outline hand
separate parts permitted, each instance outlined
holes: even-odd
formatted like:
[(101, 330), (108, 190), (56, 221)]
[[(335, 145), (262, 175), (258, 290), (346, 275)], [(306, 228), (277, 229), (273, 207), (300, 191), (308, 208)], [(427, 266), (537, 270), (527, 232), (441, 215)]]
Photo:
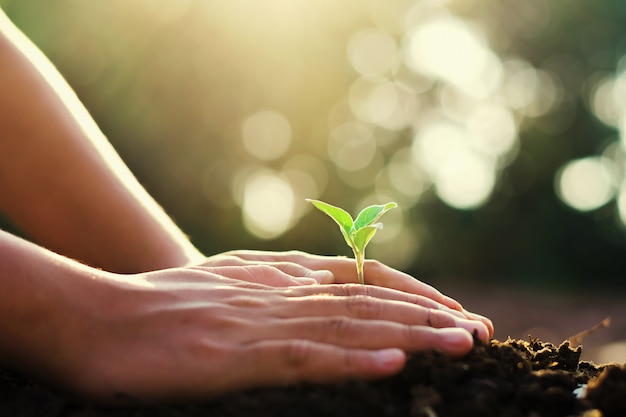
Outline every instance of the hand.
[(460, 317), (423, 296), (381, 287), (354, 284), (338, 285), (304, 285), (277, 287), (254, 282), (259, 275), (251, 274), (247, 282), (212, 273), (210, 268), (197, 267), (162, 270), (129, 277), (100, 272), (106, 279), (87, 280), (71, 300), (75, 306), (69, 325), (60, 329), (56, 340), (61, 346), (46, 347), (51, 352), (59, 353), (49, 360), (58, 361), (51, 369), (60, 369), (60, 377), (71, 376), (65, 381), (70, 390), (100, 401), (113, 403), (130, 400), (145, 401), (197, 398), (253, 387), (288, 384), (302, 381), (327, 382), (351, 378), (375, 378), (392, 374), (403, 368), (406, 352), (435, 349), (457, 356), (467, 353), (473, 344), (470, 332), (476, 331), (482, 340), (487, 340), (490, 331), (482, 323)]
[[(245, 275), (254, 276), (256, 280), (273, 286), (310, 284), (312, 278), (320, 284), (341, 283), (358, 283), (354, 259), (343, 257), (330, 257), (315, 255), (297, 251), (277, 252), (239, 250), (233, 251), (207, 258), (203, 265), (211, 267), (242, 267), (249, 270), (245, 272), (236, 268), (218, 270), (214, 272), (223, 273), (232, 278), (247, 280)], [(494, 327), (491, 320), (478, 314), (465, 310), (459, 302), (444, 295), (433, 287), (422, 282), (409, 275), (389, 267), (375, 260), (366, 260), (364, 268), (367, 284), (384, 287), (419, 295), (429, 298), (453, 310), (459, 311), (468, 319), (480, 321), (488, 328), (490, 337), (494, 335)], [(268, 269), (252, 271), (248, 268), (257, 267), (261, 265), (278, 269), (284, 274), (271, 273)], [(281, 280), (277, 281), (277, 276), (281, 276)]]

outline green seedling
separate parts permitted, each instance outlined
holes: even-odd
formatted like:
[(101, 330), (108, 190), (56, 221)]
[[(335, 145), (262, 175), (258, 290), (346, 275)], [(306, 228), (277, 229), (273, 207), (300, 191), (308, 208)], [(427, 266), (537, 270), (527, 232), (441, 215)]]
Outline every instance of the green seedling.
[(308, 199), (306, 201), (310, 202), (317, 208), (328, 215), (337, 223), (342, 234), (346, 242), (353, 252), (355, 257), (357, 273), (360, 284), (365, 284), (363, 269), (365, 258), (365, 248), (375, 234), (377, 230), (382, 229), (383, 225), (378, 221), (383, 214), (398, 206), (394, 201), (383, 205), (374, 205), (364, 208), (354, 220), (349, 213), (340, 208), (318, 200)]

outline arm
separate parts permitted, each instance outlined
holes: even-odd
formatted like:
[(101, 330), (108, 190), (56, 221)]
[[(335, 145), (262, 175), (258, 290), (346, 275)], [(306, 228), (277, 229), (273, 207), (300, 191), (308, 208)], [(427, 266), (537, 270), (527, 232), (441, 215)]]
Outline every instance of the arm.
[(34, 240), (55, 251), (97, 267), (120, 272), (136, 272), (183, 265), (203, 259), (201, 255), (137, 181), (115, 152), (70, 88), (49, 61), (0, 11), (0, 139), (2, 147), (0, 154), (0, 211)]

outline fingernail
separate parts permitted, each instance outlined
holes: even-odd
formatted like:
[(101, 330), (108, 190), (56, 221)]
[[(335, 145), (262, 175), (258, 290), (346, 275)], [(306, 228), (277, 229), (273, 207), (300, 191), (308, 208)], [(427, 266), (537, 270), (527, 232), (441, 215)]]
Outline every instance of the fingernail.
[(474, 320), (462, 319), (457, 319), (457, 326), (466, 330), (471, 334), (477, 332), (479, 338), (484, 342), (488, 340), (490, 336), (490, 332), (485, 324), (479, 321)]
[(494, 326), (492, 321), (484, 316), (464, 310), (465, 316), (473, 320), (477, 320), (483, 323), (488, 328), (490, 335), (493, 335), (494, 330)]
[(380, 368), (387, 370), (393, 370), (401, 368), (404, 364), (406, 357), (404, 352), (399, 349), (391, 348), (374, 352), (374, 359)]
[(469, 344), (471, 346), (473, 343), (473, 339), (471, 334), (467, 331), (463, 329), (457, 329), (449, 328), (447, 329), (442, 329), (443, 336), (442, 334), (443, 341), (446, 345), (451, 346), (465, 346)]

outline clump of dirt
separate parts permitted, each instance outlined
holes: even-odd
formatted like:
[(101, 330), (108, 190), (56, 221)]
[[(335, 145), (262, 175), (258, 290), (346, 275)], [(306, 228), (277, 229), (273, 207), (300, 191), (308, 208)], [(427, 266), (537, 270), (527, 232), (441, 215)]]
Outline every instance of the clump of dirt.
[[(382, 417), (433, 417), (482, 416), (515, 417), (519, 416), (556, 417), (564, 416), (607, 417), (626, 415), (626, 365), (598, 365), (580, 360), (581, 347), (572, 348), (567, 341), (558, 346), (536, 340), (509, 340), (503, 341), (493, 340), (486, 344), (478, 343), (468, 355), (455, 359), (436, 352), (417, 353), (410, 357), (404, 370), (393, 377), (375, 381), (352, 381), (331, 385), (302, 384), (285, 387), (259, 389), (229, 394), (219, 398), (191, 404), (151, 407), (104, 408), (74, 403), (53, 395), (46, 388), (6, 372), (0, 375), (0, 416), (101, 417), (204, 417), (208, 416), (231, 417), (333, 417), (337, 416)], [(29, 405), (22, 410), (15, 408), (18, 401)], [(35, 402), (42, 405), (38, 408), (32, 406)]]

